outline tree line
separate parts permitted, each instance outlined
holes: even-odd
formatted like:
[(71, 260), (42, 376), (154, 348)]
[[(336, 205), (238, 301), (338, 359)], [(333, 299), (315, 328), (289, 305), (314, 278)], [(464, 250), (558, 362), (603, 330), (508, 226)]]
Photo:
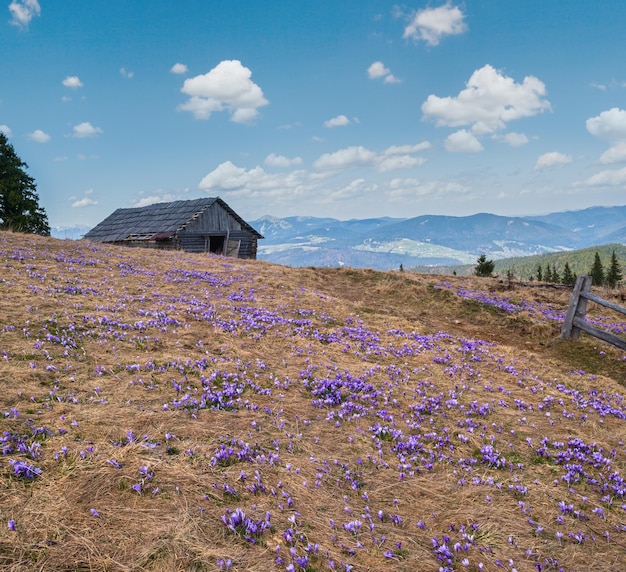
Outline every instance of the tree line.
[[(614, 249), (613, 249), (607, 270), (604, 265), (598, 252), (596, 251), (594, 257), (594, 261), (588, 273), (592, 278), (593, 285), (600, 286), (606, 286), (610, 288), (615, 288), (620, 285), (623, 278), (622, 269)], [(560, 273), (555, 264), (538, 265), (536, 271), (534, 278), (538, 281), (568, 285), (574, 285), (578, 276), (572, 272), (566, 260), (563, 269)]]
[[(620, 285), (623, 279), (622, 269), (614, 249), (613, 249), (609, 264), (606, 270), (600, 257), (599, 252), (595, 251), (594, 261), (588, 273), (592, 278), (593, 285), (600, 286), (606, 286), (610, 288), (615, 288)], [(539, 263), (536, 268), (535, 273), (530, 279), (543, 282), (568, 285), (572, 286), (576, 283), (577, 276), (571, 269), (569, 263), (566, 261), (561, 272), (557, 267), (555, 263), (552, 264), (548, 263), (544, 266)], [(488, 260), (485, 254), (481, 254), (474, 269), (474, 275), (482, 277), (488, 277), (493, 275), (495, 264), (492, 260)], [(511, 280), (513, 272), (510, 268), (507, 272), (507, 277)]]

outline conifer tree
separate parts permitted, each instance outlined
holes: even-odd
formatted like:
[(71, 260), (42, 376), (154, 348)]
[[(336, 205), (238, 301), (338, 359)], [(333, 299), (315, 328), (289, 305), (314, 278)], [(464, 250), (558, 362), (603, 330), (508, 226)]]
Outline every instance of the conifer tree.
[(0, 132), (0, 229), (39, 234), (48, 236), (50, 232), (46, 212), (39, 206), (35, 181), (23, 170), (28, 167), (17, 155), (5, 134)]
[(537, 266), (536, 273), (537, 281), (542, 281), (543, 279), (543, 272), (542, 267), (540, 264)]
[(614, 250), (612, 252), (610, 266), (605, 279), (606, 283), (609, 287), (614, 288), (618, 286), (621, 281), (623, 277), (622, 273), (621, 268)]
[(481, 254), (477, 260), (477, 264), (473, 273), (477, 276), (484, 277), (488, 277), (492, 276), (495, 265), (493, 261), (487, 259), (485, 254)]
[(513, 269), (509, 268), (510, 269), (507, 269), (506, 275), (509, 288), (510, 286), (511, 288), (514, 278), (514, 273)]
[(555, 283), (559, 283), (561, 282), (561, 278), (556, 267), (556, 266), (555, 262), (553, 265), (552, 274), (552, 282)]
[(604, 269), (598, 252), (596, 250), (594, 258), (594, 262), (590, 271), (590, 276), (592, 277), (592, 281), (593, 285), (600, 286), (604, 284), (605, 278)]
[(550, 264), (548, 264), (550, 263), (546, 264), (546, 268), (544, 274), (544, 281), (549, 283), (553, 282), (552, 271)]
[(564, 267), (563, 275), (561, 281), (563, 284), (573, 286), (576, 281), (576, 276), (572, 272), (568, 262), (566, 260)]

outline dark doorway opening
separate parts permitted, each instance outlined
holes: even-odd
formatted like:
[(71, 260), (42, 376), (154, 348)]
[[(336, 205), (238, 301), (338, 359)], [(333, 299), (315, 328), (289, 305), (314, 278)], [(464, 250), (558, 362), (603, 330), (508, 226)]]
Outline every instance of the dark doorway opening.
[(216, 254), (223, 254), (224, 248), (225, 236), (209, 236), (209, 252)]

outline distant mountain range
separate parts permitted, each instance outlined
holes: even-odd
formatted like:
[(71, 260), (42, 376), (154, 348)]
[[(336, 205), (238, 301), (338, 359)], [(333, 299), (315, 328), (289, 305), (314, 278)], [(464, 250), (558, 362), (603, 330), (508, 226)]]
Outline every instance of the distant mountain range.
[(612, 207), (594, 207), (577, 211), (567, 211), (532, 217), (507, 217), (484, 213), (463, 217), (427, 215), (409, 219), (386, 218), (359, 219), (344, 221), (331, 218), (299, 217), (280, 218), (267, 216), (249, 222), (266, 238), (259, 242), (258, 258), (276, 263), (294, 266), (343, 266), (394, 269), (401, 264), (406, 268), (417, 266), (448, 266), (473, 263), (482, 252), (494, 260), (506, 258), (573, 250), (608, 243), (626, 243), (626, 206)]
[[(269, 215), (248, 222), (266, 238), (259, 242), (258, 259), (295, 267), (314, 266), (339, 266), (364, 267), (383, 270), (421, 266), (450, 266), (473, 263), (482, 252), (494, 260), (579, 249), (609, 243), (626, 243), (626, 206), (611, 207), (596, 207), (575, 211), (564, 211), (541, 216), (507, 217), (484, 213), (462, 217), (428, 215), (407, 219), (385, 217), (342, 221), (333, 218), (301, 217), (278, 218)], [(58, 238), (78, 239), (88, 231), (88, 227), (77, 226), (52, 229), (52, 235)]]
[(92, 227), (88, 226), (76, 225), (72, 226), (52, 227), (51, 230), (51, 236), (55, 238), (77, 240), (83, 237)]

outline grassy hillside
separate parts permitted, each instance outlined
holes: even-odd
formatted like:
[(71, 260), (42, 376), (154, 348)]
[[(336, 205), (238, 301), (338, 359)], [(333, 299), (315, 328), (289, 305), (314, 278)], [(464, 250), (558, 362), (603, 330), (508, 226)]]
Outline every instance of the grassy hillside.
[[(607, 244), (578, 250), (504, 259), (494, 260), (496, 274), (503, 276), (510, 270), (514, 276), (520, 277), (525, 280), (535, 278), (538, 265), (545, 269), (548, 263), (551, 267), (555, 265), (558, 272), (562, 275), (566, 261), (575, 275), (588, 274), (593, 264), (595, 253), (598, 252), (606, 272), (609, 268), (612, 254), (614, 250), (624, 272), (626, 272), (626, 244)], [(475, 264), (468, 265), (433, 268), (418, 267), (412, 270), (420, 272), (435, 272), (441, 274), (451, 274), (455, 272), (459, 275), (472, 275)]]
[[(596, 340), (560, 341), (558, 335), (569, 292), (536, 288), (505, 290), (497, 281), (351, 269), (296, 269), (219, 257), (118, 248), (0, 232), (0, 433), (3, 439), (0, 466), (0, 568), (8, 570), (269, 570), (612, 570), (622, 568), (626, 551), (625, 354)], [(589, 319), (619, 334), (626, 331), (623, 317), (595, 309)]]

